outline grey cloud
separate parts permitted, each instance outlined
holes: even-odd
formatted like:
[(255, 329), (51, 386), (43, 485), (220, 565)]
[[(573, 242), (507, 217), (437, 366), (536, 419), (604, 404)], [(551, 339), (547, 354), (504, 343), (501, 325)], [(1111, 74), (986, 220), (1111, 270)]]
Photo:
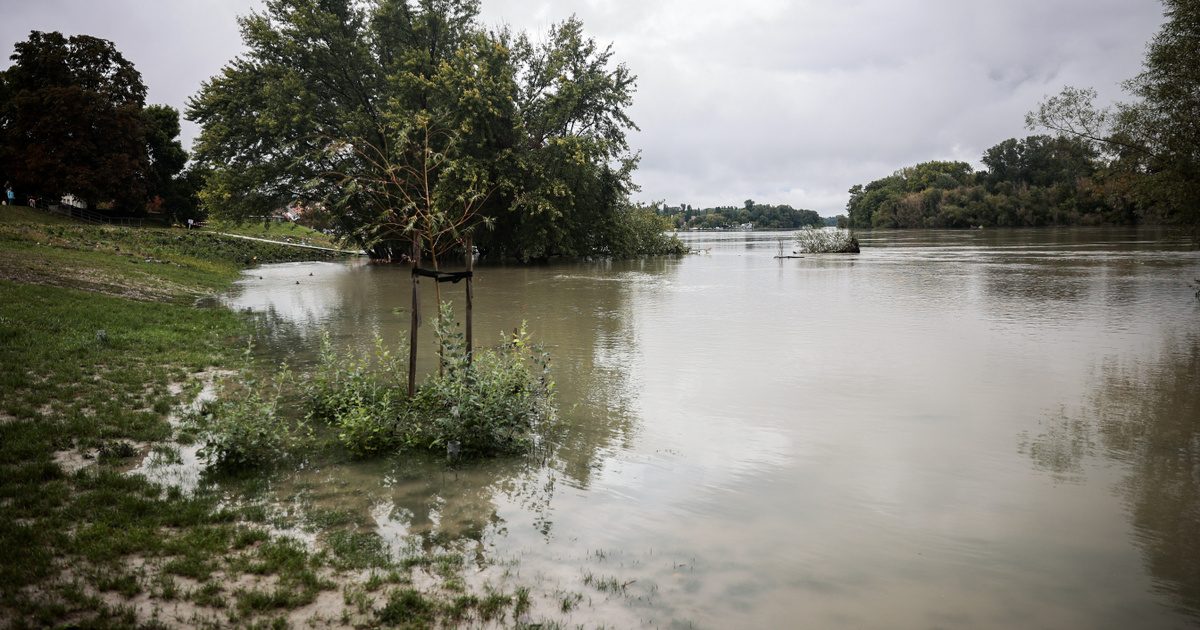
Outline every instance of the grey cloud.
[[(988, 3), (958, 0), (747, 0), (737, 3), (702, 0), (484, 0), (483, 22), (537, 33), (575, 13), (598, 41), (613, 44), (616, 56), (639, 75), (639, 90), (631, 114), (642, 129), (630, 138), (642, 156), (638, 198), (696, 205), (736, 204), (747, 198), (815, 209), (827, 215), (843, 211), (847, 189), (924, 159), (962, 159), (976, 164), (983, 150), (1005, 138), (1024, 135), (1023, 114), (1065, 84), (1095, 87), (1104, 99), (1120, 99), (1119, 83), (1139, 71), (1145, 45), (1161, 22), (1161, 5), (1155, 0), (1016, 0)], [(33, 29), (93, 34), (113, 40), (142, 72), (150, 89), (150, 100), (182, 108), (201, 83), (241, 50), (234, 16), (247, 13), (253, 4), (247, 0), (161, 2), (55, 0), (10, 4), (0, 22), (0, 41), (9, 47)], [(197, 131), (186, 125), (184, 135), (189, 140)]]

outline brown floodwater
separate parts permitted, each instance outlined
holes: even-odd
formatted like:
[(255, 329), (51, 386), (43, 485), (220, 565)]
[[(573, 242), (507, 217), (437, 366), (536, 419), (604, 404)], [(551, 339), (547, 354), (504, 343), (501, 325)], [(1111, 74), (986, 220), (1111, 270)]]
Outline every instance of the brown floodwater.
[[(709, 232), (682, 235), (700, 253), (677, 259), (478, 267), (475, 309), (476, 344), (492, 344), (523, 320), (551, 353), (562, 421), (538, 456), (448, 466), (437, 458), (407, 455), (368, 462), (310, 463), (300, 470), (281, 472), (270, 488), (286, 503), (354, 511), (396, 549), (455, 547), (466, 550), (483, 581), (531, 586), (539, 614), (573, 625), (739, 627), (924, 628), (1176, 628), (1200, 624), (1200, 303), (1195, 296), (1200, 256), (1190, 242), (1156, 230), (1055, 230), (862, 233), (863, 253), (775, 260), (782, 233)], [(269, 330), (260, 352), (304, 367), (312, 362), (322, 330), (339, 346), (369, 346), (375, 334), (394, 344), (407, 337), (410, 276), (406, 267), (306, 262), (257, 268), (241, 281), (228, 303), (263, 314)], [(463, 286), (446, 284), (443, 296), (460, 300)], [(435, 365), (425, 336), (421, 369)], [(425, 281), (424, 307), (431, 316), (432, 288)]]

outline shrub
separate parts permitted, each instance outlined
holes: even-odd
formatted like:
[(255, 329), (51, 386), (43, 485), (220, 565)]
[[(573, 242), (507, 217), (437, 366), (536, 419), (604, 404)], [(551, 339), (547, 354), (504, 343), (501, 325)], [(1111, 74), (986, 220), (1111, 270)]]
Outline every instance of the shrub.
[(859, 253), (860, 249), (858, 241), (849, 230), (837, 229), (816, 229), (809, 227), (797, 231), (795, 236), (799, 248), (806, 253)]
[(317, 369), (306, 383), (305, 394), (309, 408), (308, 418), (322, 420), (337, 429), (338, 440), (355, 455), (364, 456), (392, 449), (397, 445), (396, 429), (406, 392), (399, 378), (404, 373), (400, 358), (388, 349), (381, 337), (376, 337), (373, 354), (363, 354), (350, 351), (340, 355), (333, 350), (329, 335), (325, 334), (322, 340), (322, 348)]
[(688, 247), (672, 234), (667, 233), (671, 228), (671, 221), (658, 215), (652, 207), (632, 206), (618, 209), (614, 212), (610, 223), (606, 227), (608, 234), (607, 255), (617, 258), (627, 258), (650, 255), (683, 255), (688, 253)]
[(532, 344), (524, 323), (510, 336), (503, 338), (499, 350), (477, 350), (469, 364), (462, 334), (456, 331), (448, 304), (443, 304), (435, 325), (443, 369), (421, 386), (407, 409), (402, 430), (406, 444), (419, 448), (457, 451), (465, 457), (519, 452), (530, 447), (537, 432), (553, 417), (553, 383), (550, 379), (548, 354)]
[(338, 431), (337, 436), (340, 443), (356, 455), (365, 456), (390, 450), (397, 444), (397, 424), (398, 414), (389, 394), (368, 403), (361, 398), (355, 398), (352, 404), (337, 415), (335, 419), (335, 425)]
[(236, 385), (228, 381), (222, 385), (223, 396), (215, 402), (206, 404), (195, 421), (199, 426), (202, 446), (198, 453), (211, 466), (229, 470), (261, 466), (285, 457), (307, 435), (303, 424), (295, 425), (279, 413), (279, 403), (284, 385), (289, 378), (289, 373), (285, 365), (273, 383), (260, 383), (248, 372)]

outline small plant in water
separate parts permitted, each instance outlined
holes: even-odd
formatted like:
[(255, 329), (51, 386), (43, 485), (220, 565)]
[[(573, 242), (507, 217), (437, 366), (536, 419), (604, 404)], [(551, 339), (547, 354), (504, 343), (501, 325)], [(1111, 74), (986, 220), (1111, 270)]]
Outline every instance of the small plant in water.
[(554, 385), (549, 376), (549, 356), (532, 342), (524, 323), (509, 336), (503, 338), (500, 349), (475, 351), (469, 359), (463, 336), (455, 327), (449, 305), (443, 304), (435, 324), (435, 333), (439, 343), (443, 370), (419, 388), (406, 413), (403, 432), (408, 445), (444, 452), (449, 447), (463, 457), (519, 452), (528, 448), (539, 430), (554, 417), (553, 399)]
[(820, 229), (808, 227), (796, 232), (795, 236), (799, 250), (809, 253), (859, 253), (860, 249), (858, 241), (849, 230), (837, 229)]
[(524, 324), (504, 339), (497, 350), (477, 350), (469, 358), (463, 335), (457, 331), (449, 304), (442, 304), (434, 325), (441, 363), (439, 374), (431, 375), (410, 400), (406, 394), (405, 368), (397, 357), (405, 353), (391, 353), (381, 339), (377, 339), (373, 354), (335, 352), (326, 336), (316, 372), (306, 381), (305, 390), (310, 418), (324, 421), (336, 429), (339, 441), (356, 456), (367, 456), (407, 447), (445, 453), (452, 458), (521, 452), (531, 446), (535, 435), (554, 417), (553, 400), (554, 383), (550, 380), (548, 355), (532, 343)]
[(199, 429), (203, 445), (198, 454), (211, 465), (229, 470), (262, 466), (284, 457), (308, 437), (306, 426), (283, 417), (279, 410), (283, 389), (292, 376), (285, 364), (271, 382), (264, 382), (254, 376), (252, 370), (246, 369), (238, 382), (228, 381), (223, 384), (224, 393), (217, 401), (206, 404), (192, 421)]

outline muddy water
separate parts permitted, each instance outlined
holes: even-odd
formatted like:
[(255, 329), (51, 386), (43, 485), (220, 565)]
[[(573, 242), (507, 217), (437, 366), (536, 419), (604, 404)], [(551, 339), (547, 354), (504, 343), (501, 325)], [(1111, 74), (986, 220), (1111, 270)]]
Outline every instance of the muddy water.
[[(718, 627), (879, 627), (1070, 628), (1184, 627), (1200, 623), (1200, 308), (1190, 283), (1200, 276), (1200, 252), (1164, 233), (1123, 230), (1003, 231), (866, 233), (862, 255), (775, 260), (777, 233), (709, 233), (684, 236), (701, 253), (676, 260), (480, 268), (475, 318), (478, 343), (489, 343), (524, 319), (552, 353), (563, 418), (551, 455), (458, 467), (414, 456), (357, 464), (316, 464), (281, 476), (274, 487), (291, 502), (354, 511), (395, 546), (465, 545), (486, 578), (531, 584), (541, 612), (566, 623)], [(267, 314), (274, 333), (264, 352), (302, 364), (311, 359), (319, 329), (329, 330), (338, 345), (367, 345), (376, 333), (393, 342), (407, 337), (409, 274), (402, 268), (314, 263), (266, 267), (248, 274), (230, 303)], [(443, 285), (447, 297), (459, 297), (462, 286)]]

